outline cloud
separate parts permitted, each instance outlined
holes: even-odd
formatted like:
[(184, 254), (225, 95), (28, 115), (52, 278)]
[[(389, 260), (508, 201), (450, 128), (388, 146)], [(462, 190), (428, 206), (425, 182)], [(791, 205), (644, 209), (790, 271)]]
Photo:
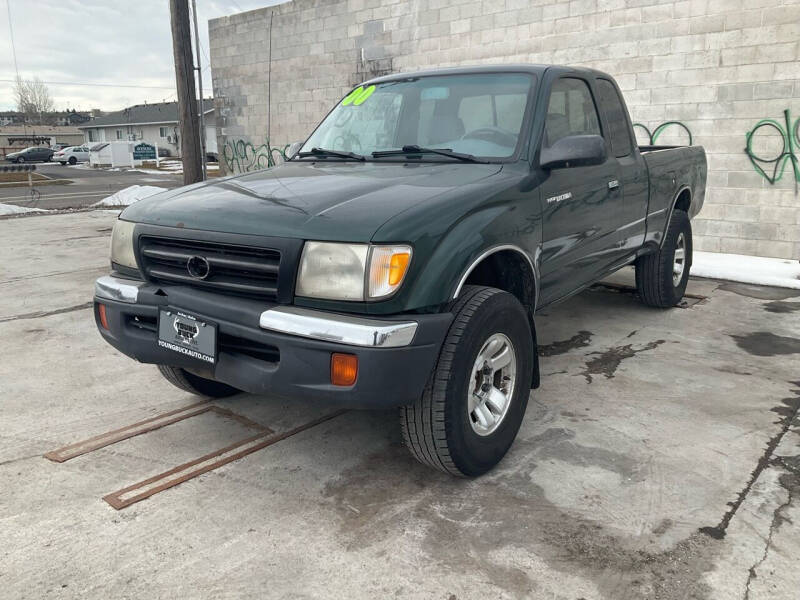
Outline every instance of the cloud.
[[(9, 3), (19, 73), (24, 78), (38, 77), (47, 83), (58, 111), (66, 108), (116, 110), (135, 104), (176, 99), (168, 0), (37, 0), (0, 0)], [(206, 95), (210, 92), (210, 69), (208, 63), (208, 19), (276, 4), (269, 0), (197, 0), (201, 45), (206, 52), (200, 52)], [(0, 110), (15, 109), (12, 90), (15, 73), (6, 6), (0, 6)]]

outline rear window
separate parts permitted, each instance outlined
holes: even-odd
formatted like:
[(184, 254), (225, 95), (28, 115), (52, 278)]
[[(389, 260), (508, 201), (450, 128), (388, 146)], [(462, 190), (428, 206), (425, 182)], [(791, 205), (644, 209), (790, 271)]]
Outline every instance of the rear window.
[(612, 150), (617, 158), (627, 156), (632, 152), (632, 147), (625, 108), (615, 87), (610, 81), (603, 79), (597, 79), (597, 87), (600, 104), (608, 122), (610, 134)]

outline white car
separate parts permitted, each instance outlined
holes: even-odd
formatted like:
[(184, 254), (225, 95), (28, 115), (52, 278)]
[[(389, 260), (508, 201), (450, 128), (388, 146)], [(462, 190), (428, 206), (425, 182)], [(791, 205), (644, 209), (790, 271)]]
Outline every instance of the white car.
[(89, 149), (85, 146), (70, 146), (53, 154), (52, 159), (53, 162), (59, 162), (63, 165), (68, 164), (73, 165), (79, 162), (86, 162), (89, 158)]

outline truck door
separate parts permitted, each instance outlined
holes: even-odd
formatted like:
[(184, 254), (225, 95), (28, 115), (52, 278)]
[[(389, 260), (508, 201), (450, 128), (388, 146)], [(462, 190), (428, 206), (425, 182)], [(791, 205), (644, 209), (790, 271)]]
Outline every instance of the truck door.
[[(541, 186), (542, 215), (542, 240), (540, 296), (543, 303), (554, 301), (596, 280), (611, 268), (618, 250), (617, 218), (622, 206), (622, 198), (619, 187), (619, 164), (611, 151), (607, 140), (608, 157), (603, 164), (590, 166), (576, 166), (548, 170)], [(542, 147), (547, 147), (564, 137), (578, 135), (603, 135), (600, 119), (590, 86), (585, 79), (570, 75), (556, 80), (552, 86), (547, 108)]]
[(641, 154), (637, 151), (627, 109), (615, 84), (610, 79), (598, 78), (596, 82), (596, 89), (606, 130), (609, 134), (613, 156), (619, 161), (620, 175), (619, 183), (623, 197), (622, 206), (617, 218), (617, 223), (619, 242), (619, 259), (623, 260), (644, 244), (649, 186), (647, 169)]

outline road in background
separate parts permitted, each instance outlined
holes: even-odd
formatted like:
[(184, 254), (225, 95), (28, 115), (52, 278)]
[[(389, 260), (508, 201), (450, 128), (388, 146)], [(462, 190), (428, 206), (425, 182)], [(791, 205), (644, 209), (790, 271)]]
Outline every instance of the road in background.
[(181, 175), (165, 174), (155, 175), (134, 170), (110, 170), (86, 168), (82, 166), (62, 166), (55, 163), (37, 164), (37, 172), (54, 179), (70, 179), (73, 183), (67, 184), (34, 186), (39, 193), (38, 200), (33, 200), (28, 187), (0, 187), (0, 203), (11, 204), (46, 209), (58, 209), (87, 207), (120, 190), (133, 185), (148, 185), (162, 187), (169, 189), (182, 185)]

